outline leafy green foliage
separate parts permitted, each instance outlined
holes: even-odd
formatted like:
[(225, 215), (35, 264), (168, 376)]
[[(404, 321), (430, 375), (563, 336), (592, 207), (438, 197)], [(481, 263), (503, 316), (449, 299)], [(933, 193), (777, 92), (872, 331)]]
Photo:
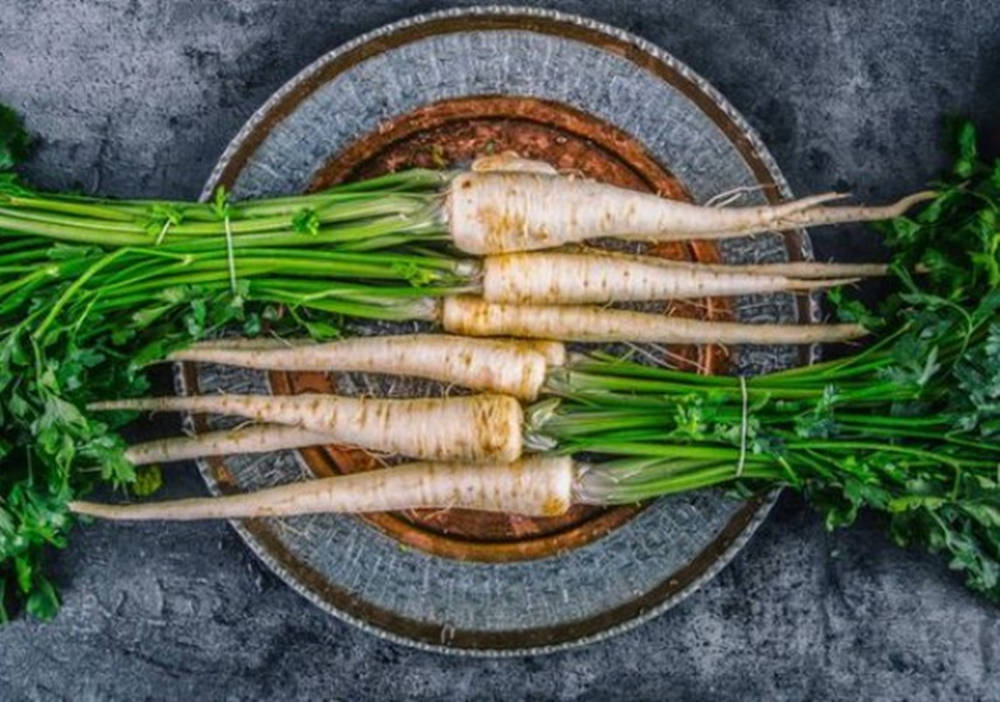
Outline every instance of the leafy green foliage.
[(976, 132), (973, 124), (961, 120), (957, 126), (957, 156), (952, 170), (956, 176), (963, 179), (972, 176), (978, 166), (977, 161)]
[(304, 208), (294, 215), (292, 221), (292, 228), (294, 232), (318, 237), (320, 224), (320, 219), (317, 213), (313, 210), (308, 208)]
[(182, 223), (184, 218), (183, 211), (173, 203), (154, 203), (151, 208), (150, 216), (146, 228), (146, 232), (151, 236), (156, 237), (155, 241), (156, 245), (161, 244), (167, 233), (169, 227), (178, 225)]
[[(881, 228), (894, 252), (893, 264), (902, 289), (882, 303), (878, 315), (897, 334), (876, 359), (875, 377), (900, 398), (862, 410), (872, 416), (884, 411), (894, 422), (878, 433), (878, 445), (837, 458), (841, 487), (831, 493), (829, 480), (814, 480), (813, 499), (831, 526), (849, 523), (862, 505), (888, 513), (892, 538), (902, 546), (922, 546), (948, 555), (950, 567), (964, 573), (969, 587), (1000, 600), (1000, 443), (1000, 255), (1000, 211), (1000, 163), (990, 166), (978, 160), (975, 128), (968, 122), (956, 127), (956, 159), (951, 176), (937, 185), (940, 195), (915, 218), (900, 218)], [(858, 316), (857, 302), (834, 296), (848, 316)], [(870, 439), (871, 429), (862, 426), (850, 434)]]
[(10, 170), (18, 163), (27, 157), (31, 144), (31, 140), (23, 125), (20, 116), (12, 109), (0, 103), (0, 171)]
[(132, 491), (136, 496), (143, 497), (153, 494), (162, 487), (163, 481), (162, 471), (159, 465), (140, 466), (136, 471), (136, 478), (132, 486)]
[[(969, 587), (1000, 599), (1000, 487), (997, 482), (1000, 459), (1000, 320), (996, 315), (1000, 304), (1000, 229), (997, 225), (1000, 190), (997, 164), (991, 168), (978, 160), (974, 127), (967, 122), (957, 128), (957, 154), (952, 179), (939, 183), (939, 196), (914, 220), (896, 220), (886, 241), (895, 250), (894, 263), (904, 291), (882, 304), (882, 312), (901, 333), (885, 353), (889, 360), (879, 370), (879, 376), (913, 391), (913, 398), (890, 405), (891, 414), (941, 418), (941, 424), (888, 435), (890, 445), (918, 448), (929, 455), (897, 460), (890, 471), (880, 451), (857, 455), (876, 469), (879, 482), (889, 490), (890, 500), (843, 492), (851, 507), (864, 505), (889, 512), (891, 519), (890, 533), (899, 545), (917, 545), (948, 554), (951, 568), (964, 572)], [(927, 271), (914, 277), (911, 271)]]
[(231, 209), (229, 193), (225, 186), (219, 185), (214, 192), (211, 204), (211, 210), (219, 220), (223, 220), (229, 217), (231, 213)]
[[(123, 456), (124, 444), (116, 431), (134, 416), (126, 412), (102, 414), (100, 419), (81, 410), (88, 402), (109, 397), (138, 396), (149, 390), (143, 367), (179, 347), (234, 325), (261, 332), (261, 305), (246, 302), (251, 281), (241, 281), (241, 295), (196, 284), (173, 285), (149, 292), (142, 301), (117, 310), (95, 312), (94, 300), (104, 278), (98, 278), (92, 287), (82, 287), (40, 341), (33, 338), (32, 325), (50, 308), (52, 296), (63, 294), (73, 281), (37, 289), (15, 311), (0, 317), (0, 415), (4, 432), (0, 447), (0, 563), (14, 565), (1, 568), (7, 600), (22, 601), (26, 611), (38, 617), (51, 616), (58, 609), (58, 596), (43, 571), (46, 549), (64, 547), (73, 521), (66, 504), (101, 483), (132, 490), (136, 495), (149, 495), (163, 483), (158, 467), (136, 470)], [(270, 322), (270, 329), (287, 333), (293, 316)], [(108, 254), (76, 251), (84, 260)]]

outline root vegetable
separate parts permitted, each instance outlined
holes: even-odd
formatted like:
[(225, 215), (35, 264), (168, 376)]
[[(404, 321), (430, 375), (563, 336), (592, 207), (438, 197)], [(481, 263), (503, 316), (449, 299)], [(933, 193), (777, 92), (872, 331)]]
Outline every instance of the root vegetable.
[(845, 341), (861, 337), (867, 333), (863, 326), (852, 324), (795, 325), (783, 324), (756, 324), (706, 321), (672, 317), (656, 314), (586, 306), (560, 305), (549, 306), (490, 303), (471, 296), (457, 296), (444, 299), (442, 309), (442, 324), (448, 332), (473, 336), (504, 336), (546, 338), (558, 338), (566, 341), (603, 342), (625, 341), (688, 344), (804, 344)]
[(898, 216), (915, 204), (935, 197), (935, 192), (920, 192), (883, 207), (848, 206), (830, 207), (825, 203), (846, 197), (838, 193), (826, 193), (776, 205), (724, 208), (699, 206), (600, 183), (539, 173), (494, 171), (461, 173), (450, 184), (444, 213), (455, 246), (468, 253), (484, 255), (550, 248), (598, 237), (612, 237), (651, 241), (670, 241), (735, 237), (773, 230), (850, 221), (880, 220)]
[(335, 443), (336, 439), (327, 433), (307, 430), (300, 427), (270, 424), (262, 424), (203, 433), (195, 437), (172, 437), (145, 442), (131, 446), (125, 451), (125, 458), (134, 465), (142, 465), (186, 460), (200, 457), (238, 454), (261, 453)]
[(546, 356), (535, 348), (539, 345), (528, 342), (470, 339), (452, 335), (417, 334), (354, 338), (319, 344), (296, 344), (283, 348), (219, 348), (210, 342), (172, 353), (169, 358), (173, 360), (204, 361), (261, 369), (279, 369), (289, 371), (358, 371), (422, 377), (475, 389), (503, 393), (527, 400), (533, 400), (544, 381), (547, 363)]
[(785, 291), (804, 291), (856, 282), (857, 278), (792, 278), (785, 275), (745, 271), (739, 266), (703, 268), (699, 265), (679, 266), (659, 262), (652, 257), (606, 255), (589, 253), (521, 253), (486, 257), (483, 267), (483, 297), (486, 301), (525, 304), (557, 304), (606, 303), (620, 301), (644, 301), (713, 296), (727, 296)]
[(359, 398), (309, 393), (289, 396), (249, 395), (216, 395), (127, 399), (93, 403), (88, 407), (93, 410), (132, 410), (204, 412), (240, 416), (257, 421), (290, 425), (328, 435), (328, 441), (355, 446), (373, 451), (397, 454), (420, 459), (466, 461), (510, 461), (519, 457), (522, 449), (521, 435), (522, 409), (515, 398), (502, 395), (483, 394), (463, 397), (406, 399)]
[(461, 508), (536, 516), (556, 516), (565, 512), (571, 504), (574, 475), (573, 460), (568, 457), (536, 456), (512, 463), (471, 464), (415, 463), (360, 473), (284, 485), (250, 493), (211, 498), (199, 498), (128, 505), (112, 505), (80, 501), (69, 502), (73, 512), (114, 520), (183, 520), (248, 518), (342, 512), (357, 513), (422, 508)]
[[(199, 341), (187, 348), (194, 349), (218, 351), (245, 351), (250, 352), (284, 350), (296, 347), (317, 344), (312, 339), (298, 338), (291, 339), (267, 337), (254, 338), (232, 337), (221, 337)], [(180, 358), (175, 358), (175, 354), (169, 354), (167, 360), (185, 360)], [(179, 354), (188, 349), (185, 349), (174, 353)]]
[(716, 264), (697, 262), (656, 259), (659, 265), (696, 271), (723, 273), (741, 273), (759, 275), (774, 275), (803, 279), (867, 278), (885, 276), (889, 274), (889, 265), (880, 263), (848, 263), (801, 261), (749, 264)]

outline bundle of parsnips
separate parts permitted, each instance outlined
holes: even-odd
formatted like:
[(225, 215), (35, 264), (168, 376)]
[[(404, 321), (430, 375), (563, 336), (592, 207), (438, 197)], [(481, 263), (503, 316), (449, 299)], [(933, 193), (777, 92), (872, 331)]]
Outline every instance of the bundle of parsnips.
[[(996, 526), (985, 524), (993, 509), (971, 507), (996, 496), (984, 469), (993, 451), (980, 406), (955, 429), (948, 391), (962, 362), (988, 347), (992, 308), (979, 310), (978, 296), (994, 289), (995, 249), (985, 239), (966, 240), (967, 218), (983, 210), (984, 187), (993, 187), (968, 152), (962, 166), (975, 181), (944, 188), (916, 222), (895, 219), (901, 277), (921, 270), (920, 286), (889, 301), (884, 341), (853, 359), (751, 379), (708, 378), (607, 357), (563, 358), (559, 344), (480, 340), (450, 336), (340, 341), (320, 347), (285, 340), (335, 338), (344, 318), (426, 319), (455, 334), (594, 341), (808, 343), (859, 337), (872, 319), (806, 326), (719, 324), (586, 305), (592, 303), (809, 289), (883, 271), (877, 266), (701, 267), (595, 252), (516, 253), (611, 235), (654, 241), (741, 235), (790, 226), (895, 217), (930, 194), (921, 193), (887, 208), (829, 207), (829, 195), (758, 208), (702, 208), (560, 176), (516, 159), (489, 160), (470, 173), (405, 172), (308, 195), (232, 203), (221, 190), (213, 202), (120, 201), (34, 192), (8, 174), (0, 185), (0, 469), (0, 572), (8, 601), (23, 596), (34, 614), (51, 614), (58, 600), (39, 567), (46, 545), (63, 545), (74, 511), (124, 518), (183, 518), (459, 506), (538, 514), (556, 513), (575, 501), (609, 504), (739, 480), (745, 485), (783, 483), (805, 488), (836, 524), (865, 503), (897, 513), (897, 534), (954, 552), (979, 590), (995, 590)], [(98, 482), (132, 483), (136, 465), (197, 455), (298, 446), (332, 441), (431, 460), (348, 478), (286, 486), (264, 494), (173, 504), (109, 506), (78, 501)], [(488, 392), (468, 397), (389, 400), (315, 396), (128, 400), (144, 391), (141, 366), (171, 354), (262, 367), (340, 369), (420, 375)], [(94, 414), (99, 409), (148, 407), (243, 414), (268, 424), (225, 434), (125, 448), (112, 431), (132, 414)], [(235, 324), (251, 337), (267, 326), (268, 340), (197, 342)], [(8, 154), (22, 150), (19, 126), (4, 112)], [(517, 402), (547, 396), (525, 409)]]

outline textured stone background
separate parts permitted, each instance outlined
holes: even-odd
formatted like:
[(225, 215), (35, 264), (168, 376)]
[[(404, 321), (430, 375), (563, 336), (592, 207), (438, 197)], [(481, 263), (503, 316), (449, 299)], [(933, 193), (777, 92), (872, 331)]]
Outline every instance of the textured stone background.
[[(319, 612), (258, 566), (226, 525), (96, 526), (81, 531), (55, 564), (66, 605), (53, 623), (18, 621), (0, 631), (0, 699), (150, 699), (465, 698), (606, 699), (626, 691), (640, 699), (765, 698), (1000, 699), (1000, 619), (996, 608), (966, 593), (940, 561), (890, 547), (871, 517), (847, 531), (829, 535), (798, 499), (787, 495), (749, 546), (720, 576), (688, 601), (647, 626), (600, 645), (539, 659), (466, 660), (421, 653), (365, 635)], [(347, 3), (166, 0), (0, 0), (0, 99), (24, 111), (35, 131), (47, 137), (28, 173), (39, 184), (55, 188), (77, 186), (107, 194), (194, 197), (229, 137), (270, 93), (316, 56), (357, 34), (409, 14), (445, 7), (446, 3), (370, 0), (359, 7)], [(939, 117), (948, 112), (969, 114), (996, 129), (1000, 90), (1000, 6), (987, 2), (884, 2), (673, 0), (666, 2), (558, 2), (551, 5), (619, 25), (664, 46), (715, 84), (762, 134), (798, 194), (836, 186), (875, 200), (919, 186), (945, 163), (938, 143)], [(863, 231), (816, 236), (819, 257), (861, 258), (877, 251)], [(192, 467), (171, 474), (169, 496), (204, 491)]]

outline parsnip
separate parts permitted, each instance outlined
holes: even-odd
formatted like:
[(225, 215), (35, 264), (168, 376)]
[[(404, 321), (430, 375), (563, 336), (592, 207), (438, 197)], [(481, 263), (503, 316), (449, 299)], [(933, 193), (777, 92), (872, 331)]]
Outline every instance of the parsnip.
[(199, 457), (259, 453), (336, 443), (337, 439), (329, 433), (312, 431), (296, 426), (269, 424), (260, 424), (226, 430), (206, 432), (193, 437), (184, 436), (159, 439), (132, 445), (125, 451), (125, 458), (134, 465), (142, 465), (186, 460)]
[[(263, 351), (288, 349), (299, 346), (316, 344), (312, 339), (299, 338), (287, 339), (283, 338), (269, 337), (246, 338), (240, 337), (220, 337), (212, 339), (207, 339), (196, 342), (190, 348), (236, 351)], [(167, 358), (173, 359), (173, 355)]]
[(220, 348), (209, 342), (175, 352), (168, 359), (220, 363), (260, 369), (279, 369), (289, 371), (358, 371), (422, 377), (476, 389), (504, 393), (526, 400), (535, 399), (544, 380), (548, 360), (538, 348), (545, 348), (550, 354), (559, 352), (550, 345), (540, 347), (538, 343), (464, 338), (459, 336), (438, 334), (407, 335), (352, 338), (319, 344), (295, 344), (280, 348)]
[(710, 296), (728, 296), (786, 291), (804, 291), (856, 282), (857, 278), (807, 279), (742, 270), (739, 266), (703, 268), (698, 265), (679, 266), (648, 256), (626, 256), (595, 253), (543, 253), (506, 254), (485, 258), (483, 268), (483, 297), (486, 301), (525, 304), (560, 304), (605, 303), (620, 301), (647, 301)]
[(555, 516), (565, 513), (571, 504), (575, 470), (572, 458), (563, 456), (535, 456), (511, 463), (472, 464), (414, 463), (360, 473), (290, 484), (249, 493), (210, 498), (198, 498), (127, 505), (114, 505), (80, 501), (69, 502), (73, 512), (114, 520), (182, 520), (251, 518), (340, 512), (357, 513), (420, 508), (462, 508), (536, 516)]
[(728, 238), (779, 229), (851, 221), (879, 220), (898, 216), (917, 203), (934, 198), (935, 192), (920, 192), (883, 207), (848, 206), (830, 207), (825, 203), (846, 197), (838, 193), (827, 193), (775, 205), (723, 208), (699, 206), (587, 180), (535, 172), (491, 171), (462, 173), (454, 178), (448, 191), (444, 213), (454, 243), (460, 250), (474, 254), (494, 254), (550, 248), (597, 237), (613, 237), (652, 241)]
[(442, 309), (442, 325), (448, 332), (473, 336), (501, 336), (555, 338), (567, 341), (606, 342), (626, 341), (685, 344), (804, 344), (845, 341), (863, 336), (868, 332), (858, 324), (812, 324), (806, 325), (738, 323), (696, 320), (656, 314), (587, 306), (559, 305), (544, 306), (489, 303), (471, 296), (456, 296), (444, 299)]
[[(747, 264), (718, 264), (653, 258), (658, 265), (689, 270), (722, 273), (732, 273), (737, 272), (758, 275), (775, 275), (801, 279), (866, 278), (885, 276), (889, 274), (889, 265), (882, 263), (854, 263), (803, 261)], [(602, 255), (631, 258), (628, 254), (600, 251)]]
[(517, 400), (511, 396), (484, 394), (461, 397), (406, 399), (358, 398), (309, 393), (298, 395), (275, 396), (265, 395), (208, 395), (184, 397), (137, 398), (93, 403), (88, 407), (93, 410), (132, 410), (205, 412), (240, 416), (257, 421), (290, 425), (329, 435), (327, 441), (355, 446), (369, 450), (437, 461), (510, 461), (520, 456), (522, 448), (522, 410)]

